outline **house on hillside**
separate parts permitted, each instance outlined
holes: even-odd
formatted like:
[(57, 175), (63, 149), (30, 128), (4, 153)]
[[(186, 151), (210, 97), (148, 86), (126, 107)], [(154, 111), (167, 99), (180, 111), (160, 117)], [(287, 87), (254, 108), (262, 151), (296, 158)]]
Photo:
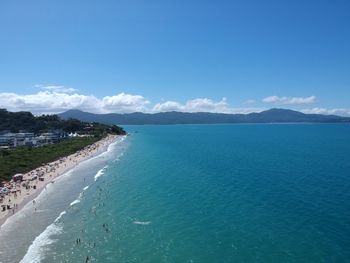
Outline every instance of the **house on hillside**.
[(33, 145), (34, 135), (34, 133), (30, 132), (18, 132), (20, 133), (15, 133), (15, 138), (14, 147), (21, 146), (25, 146), (25, 145), (29, 146)]
[(68, 137), (68, 134), (62, 130), (58, 129), (54, 129), (44, 133), (40, 134), (39, 136), (35, 136), (34, 133), (30, 132), (22, 131), (18, 133), (13, 133), (9, 131), (4, 131), (0, 132), (0, 147), (7, 147), (12, 148), (20, 146), (37, 146), (44, 145), (50, 143), (55, 143), (59, 141)]
[(15, 147), (15, 145), (16, 137), (14, 133), (7, 132), (7, 133), (0, 134), (0, 146), (4, 146)]

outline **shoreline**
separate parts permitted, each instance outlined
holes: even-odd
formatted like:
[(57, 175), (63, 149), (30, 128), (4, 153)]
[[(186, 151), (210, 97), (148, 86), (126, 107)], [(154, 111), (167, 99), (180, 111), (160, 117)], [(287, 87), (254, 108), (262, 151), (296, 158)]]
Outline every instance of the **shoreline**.
[(33, 202), (35, 208), (35, 200), (48, 184), (54, 183), (56, 179), (70, 171), (82, 162), (92, 158), (108, 150), (109, 145), (115, 142), (119, 135), (108, 135), (108, 136), (70, 155), (60, 158), (57, 160), (41, 166), (27, 173), (23, 174), (23, 181), (18, 183), (13, 183), (13, 190), (5, 196), (1, 205), (8, 205), (12, 208), (2, 211), (2, 206), (0, 213), (0, 229), (11, 216), (19, 212), (26, 205), (30, 202)]

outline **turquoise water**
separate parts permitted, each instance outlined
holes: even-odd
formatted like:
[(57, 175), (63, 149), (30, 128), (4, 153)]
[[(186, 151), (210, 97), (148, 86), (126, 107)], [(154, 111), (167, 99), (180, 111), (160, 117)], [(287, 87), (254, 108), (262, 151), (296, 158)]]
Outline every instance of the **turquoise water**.
[[(79, 201), (72, 205), (66, 204), (65, 213), (51, 227), (44, 242), (27, 253), (27, 262), (34, 249), (40, 252), (40, 262), (85, 262), (87, 255), (90, 262), (209, 262), (350, 262), (350, 125), (324, 125), (290, 124), (284, 125), (187, 125), (165, 126), (130, 126), (125, 128), (132, 134), (122, 143), (123, 151), (115, 151), (100, 176), (94, 180), (95, 172), (88, 176), (88, 188), (83, 191), (81, 185)], [(82, 241), (77, 244), (77, 237)]]

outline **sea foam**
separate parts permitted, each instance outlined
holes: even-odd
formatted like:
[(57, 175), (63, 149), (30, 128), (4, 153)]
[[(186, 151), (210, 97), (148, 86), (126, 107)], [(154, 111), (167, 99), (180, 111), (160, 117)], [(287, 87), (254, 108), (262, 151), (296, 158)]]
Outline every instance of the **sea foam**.
[(148, 225), (152, 222), (150, 221), (135, 221), (132, 223), (139, 225)]
[(77, 199), (75, 200), (69, 204), (71, 205), (69, 206), (74, 206), (76, 204), (80, 203), (80, 201), (81, 200)]
[[(41, 262), (45, 256), (46, 246), (57, 241), (53, 239), (52, 240), (52, 236), (61, 233), (63, 229), (63, 225), (59, 222), (62, 217), (66, 212), (64, 210), (44, 231), (37, 236), (35, 238), (31, 245), (28, 248), (26, 253), (20, 262), (22, 263), (33, 262)], [(80, 167), (84, 164), (90, 163), (93, 159), (104, 158), (116, 149), (121, 142), (126, 138), (126, 136), (122, 136), (108, 146), (107, 150), (89, 159), (85, 160), (75, 167), (69, 170), (62, 175), (55, 179), (57, 183), (58, 181), (66, 180), (72, 176), (78, 167)], [(26, 213), (31, 212), (32, 208), (32, 203), (30, 202), (25, 205), (26, 206), (13, 216), (11, 217), (2, 225), (1, 230), (3, 233), (6, 228), (6, 232), (10, 231), (15, 228), (16, 224), (22, 219), (26, 218)], [(38, 201), (45, 198), (48, 193), (55, 190), (57, 184), (48, 184), (46, 190), (41, 192), (36, 199)], [(94, 177), (95, 181), (101, 176), (103, 175), (107, 166), (104, 167), (104, 168), (98, 171)], [(70, 203), (70, 206), (74, 206), (81, 201), (81, 193), (77, 199)], [(87, 190), (90, 186), (86, 186), (83, 188), (83, 192)], [(18, 263), (19, 259), (16, 260)]]
[(50, 225), (38, 236), (35, 239), (28, 249), (27, 252), (23, 258), (20, 262), (21, 263), (39, 263), (44, 257), (45, 246), (46, 246), (55, 242), (55, 240), (51, 238), (52, 235), (56, 235), (61, 233), (63, 228), (62, 224), (58, 223), (64, 214), (66, 214), (66, 210), (60, 213), (60, 215), (53, 221), (55, 222)]
[(99, 170), (94, 177), (94, 179), (96, 182), (98, 178), (103, 175), (105, 170), (107, 167), (106, 165), (105, 167)]

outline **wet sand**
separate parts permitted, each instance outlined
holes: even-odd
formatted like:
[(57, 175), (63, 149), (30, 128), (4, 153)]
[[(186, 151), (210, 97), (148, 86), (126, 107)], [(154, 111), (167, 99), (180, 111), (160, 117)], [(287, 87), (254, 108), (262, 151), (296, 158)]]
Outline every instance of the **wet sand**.
[(45, 189), (47, 184), (54, 183), (57, 178), (75, 167), (81, 162), (93, 157), (107, 150), (109, 145), (115, 141), (117, 137), (116, 135), (108, 135), (108, 136), (97, 142), (75, 153), (39, 167), (23, 175), (23, 181), (15, 183), (13, 182), (8, 185), (11, 189), (11, 193), (7, 194), (0, 205), (5, 205), (10, 207), (10, 209), (6, 209), (6, 211), (2, 211), (2, 206), (0, 213), (0, 227), (11, 216), (19, 211), (29, 202), (33, 202), (35, 208), (35, 198)]

